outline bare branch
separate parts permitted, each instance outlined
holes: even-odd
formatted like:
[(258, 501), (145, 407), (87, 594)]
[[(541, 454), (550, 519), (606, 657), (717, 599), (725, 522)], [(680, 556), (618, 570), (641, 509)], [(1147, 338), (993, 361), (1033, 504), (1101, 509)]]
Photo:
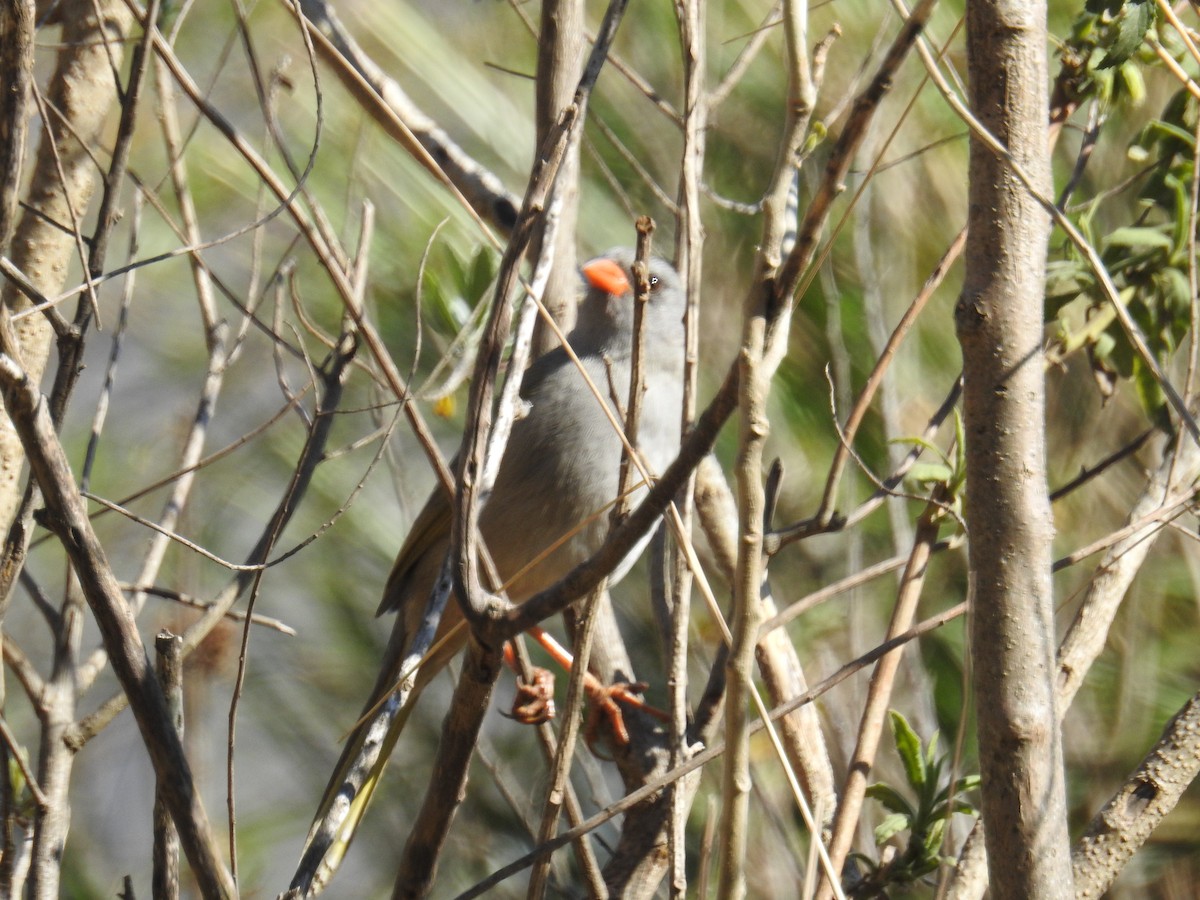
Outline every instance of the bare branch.
[(35, 15), (34, 0), (17, 0), (0, 6), (0, 34), (6, 36), (0, 47), (0, 72), (8, 88), (0, 99), (0, 255), (7, 255), (16, 225), (18, 193), (22, 175), (29, 114), (29, 94), (32, 76)]
[(1089, 900), (1103, 896), (1115, 878), (1162, 820), (1176, 805), (1184, 792), (1200, 774), (1200, 693), (1188, 700), (1167, 725), (1160, 739), (1126, 782), (1095, 816), (1071, 854), (1077, 898)]
[[(176, 900), (179, 896), (179, 837), (162, 797), (156, 796), (154, 808), (152, 893), (155, 900)], [(157, 653), (156, 671), (169, 707), (174, 726), (182, 737), (183, 731), (182, 643), (178, 636), (162, 630), (156, 637), (155, 645)]]
[(76, 488), (65, 456), (54, 432), (47, 407), (25, 373), (6, 355), (0, 355), (0, 377), (5, 405), (21, 437), (32, 469), (40, 484), (57, 531), (99, 625), (116, 674), (129, 698), (160, 783), (166, 786), (166, 800), (196, 878), (209, 897), (225, 897), (234, 895), (232, 880), (219, 857), (204, 808), (198, 794), (179, 736), (175, 731), (161, 691), (149, 673), (146, 652), (130, 612), (89, 521), (83, 501)]
[[(674, 4), (683, 62), (684, 101), (683, 148), (680, 170), (679, 197), (676, 236), (676, 262), (684, 281), (688, 301), (685, 319), (685, 361), (680, 433), (687, 433), (697, 412), (699, 327), (704, 231), (699, 197), (704, 176), (709, 99), (706, 89), (706, 24), (705, 5), (695, 0), (681, 0)], [(678, 767), (688, 755), (688, 644), (693, 577), (685, 551), (671, 556), (670, 589), (671, 630), (667, 648), (667, 676), (671, 689), (670, 768)], [(691, 795), (676, 786), (669, 791), (669, 896), (681, 899), (687, 892), (686, 860), (684, 838)], [(693, 473), (676, 502), (679, 509), (679, 525), (685, 541), (691, 537), (695, 477)]]

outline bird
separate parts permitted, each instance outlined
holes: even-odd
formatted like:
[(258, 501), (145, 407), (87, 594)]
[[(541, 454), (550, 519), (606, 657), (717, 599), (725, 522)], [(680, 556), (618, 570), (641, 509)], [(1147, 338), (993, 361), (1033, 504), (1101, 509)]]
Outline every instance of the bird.
[[(608, 530), (608, 510), (617, 498), (622, 442), (580, 370), (586, 373), (618, 420), (628, 398), (634, 330), (633, 250), (622, 247), (609, 250), (580, 267), (585, 289), (567, 342), (579, 360), (578, 365), (561, 346), (542, 354), (526, 370), (520, 390), (526, 413), (515, 422), (492, 489), (480, 517), (480, 532), (510, 599), (517, 604), (550, 586), (600, 549)], [(381, 667), (358, 724), (350, 734), (310, 828), (292, 889), (298, 897), (332, 877), (358, 825), (397, 738), (424, 687), (465, 644), (467, 634), (457, 602), (447, 602), (431, 651), (422, 658), (411, 689), (380, 725), (379, 708), (386, 708), (448, 552), (452, 503), (445, 490), (435, 489), (414, 521), (387, 579), (377, 614), (397, 615)], [(644, 390), (639, 426), (639, 450), (650, 473), (662, 472), (674, 458), (680, 445), (684, 366), (686, 294), (672, 264), (655, 257), (648, 261), (649, 300), (644, 314), (643, 353)], [(621, 562), (608, 579), (613, 585), (629, 571), (649, 540), (648, 534)], [(649, 488), (636, 478), (631, 500), (635, 505)], [(377, 755), (365, 768), (361, 761), (366, 745), (374, 745)], [(357, 765), (368, 770), (353, 782), (346, 777)]]

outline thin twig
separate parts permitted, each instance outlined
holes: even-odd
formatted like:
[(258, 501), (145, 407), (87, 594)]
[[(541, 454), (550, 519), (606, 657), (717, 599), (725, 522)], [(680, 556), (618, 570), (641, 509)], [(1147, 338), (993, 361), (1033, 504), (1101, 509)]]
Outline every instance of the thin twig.
[(830, 465), (824, 493), (816, 518), (820, 520), (833, 515), (837, 488), (855, 436), (896, 353), (930, 299), (941, 285), (955, 260), (960, 256), (966, 242), (967, 233), (964, 227), (951, 243), (892, 332), (877, 359), (841, 431), (845, 437), (839, 443)]
[[(179, 591), (153, 585), (138, 585), (134, 583), (121, 583), (121, 589), (127, 592), (159, 597), (189, 608), (204, 610), (210, 609), (212, 604)], [(231, 609), (226, 611), (225, 617), (233, 621), (249, 621), (255, 625), (279, 632), (288, 636), (297, 636), (295, 628), (276, 618)]]
[(93, 234), (87, 261), (88, 280), (93, 279), (103, 271), (108, 242), (118, 218), (115, 208), (126, 175), (141, 93), (145, 80), (149, 48), (153, 31), (153, 24), (158, 18), (161, 0), (149, 0), (143, 21), (143, 35), (132, 52), (128, 81), (121, 95), (121, 113), (113, 146), (111, 161), (103, 183), (97, 215), (96, 228)]
[[(705, 159), (708, 115), (714, 99), (706, 93), (706, 23), (705, 4), (696, 0), (682, 0), (674, 5), (683, 63), (684, 97), (683, 146), (680, 171), (676, 257), (687, 293), (687, 308), (684, 321), (685, 337), (683, 400), (680, 412), (682, 435), (692, 426), (698, 403), (700, 298), (703, 273), (704, 231), (700, 195)], [(688, 754), (688, 642), (693, 580), (687, 553), (677, 552), (669, 557), (672, 562), (669, 579), (671, 621), (667, 650), (667, 680), (671, 688), (670, 703), (671, 728), (668, 766), (674, 768), (681, 764)], [(694, 795), (677, 784), (672, 787), (668, 796), (669, 897), (682, 899), (687, 893), (685, 830)], [(691, 536), (696, 476), (693, 472), (676, 501), (680, 527), (685, 541)]]
[[(866, 703), (860, 721), (856, 742), (835, 816), (829, 848), (833, 873), (840, 873), (851, 847), (867, 788), (867, 780), (878, 748), (903, 650), (898, 649), (879, 658), (872, 675)], [(912, 624), (925, 582), (928, 564), (934, 548), (945, 502), (944, 491), (935, 491), (918, 521), (911, 553), (907, 561), (887, 632), (887, 640), (908, 631)], [(836, 884), (826, 881), (818, 890), (817, 898), (831, 894)]]

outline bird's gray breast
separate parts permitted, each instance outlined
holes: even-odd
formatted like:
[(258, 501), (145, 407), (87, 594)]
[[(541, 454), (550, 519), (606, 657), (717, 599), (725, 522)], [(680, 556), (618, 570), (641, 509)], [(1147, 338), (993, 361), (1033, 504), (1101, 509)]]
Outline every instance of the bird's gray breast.
[[(483, 536), (504, 579), (517, 578), (508, 588), (509, 596), (519, 601), (555, 582), (600, 547), (609, 529), (609, 511), (617, 493), (622, 443), (603, 408), (576, 365), (559, 350), (539, 359), (526, 375), (524, 393), (529, 412), (515, 424), (492, 493), (482, 517)], [(648, 371), (639, 442), (655, 475), (673, 459), (678, 447), (681, 392), (679, 373)], [(610, 411), (625, 408), (628, 397), (628, 361), (585, 356), (582, 364)], [(624, 575), (640, 553), (645, 541), (613, 572), (613, 581)], [(521, 574), (523, 569), (545, 551), (546, 558)], [(644, 485), (636, 490), (632, 500), (637, 503), (645, 493)]]

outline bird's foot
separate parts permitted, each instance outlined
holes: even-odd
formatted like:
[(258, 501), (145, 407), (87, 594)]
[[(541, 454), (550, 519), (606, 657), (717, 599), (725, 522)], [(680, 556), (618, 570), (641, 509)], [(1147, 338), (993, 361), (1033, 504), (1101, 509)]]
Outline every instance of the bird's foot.
[(639, 696), (649, 686), (644, 682), (622, 682), (606, 685), (589, 675), (585, 682), (585, 688), (591, 701), (585, 729), (585, 739), (592, 748), (599, 741), (601, 725), (607, 721), (612, 738), (619, 746), (629, 745), (630, 739), (621, 704), (638, 709), (664, 721), (668, 719), (667, 714), (648, 704)]
[[(610, 737), (619, 747), (630, 744), (629, 732), (625, 722), (622, 706), (634, 708), (663, 721), (669, 721), (668, 714), (647, 704), (639, 695), (648, 687), (644, 682), (622, 682), (606, 685), (588, 671), (583, 674), (585, 694), (591, 700), (584, 730), (585, 741), (594, 749), (601, 736), (601, 727), (607, 721)], [(532, 685), (518, 677), (518, 693), (514, 700), (512, 716), (515, 720), (538, 725), (554, 716), (553, 692), (554, 688), (554, 675), (547, 670), (535, 667)], [(569, 671), (575, 662), (570, 653), (540, 627), (533, 627), (529, 632), (561, 666)], [(515, 668), (511, 647), (506, 646), (506, 661)]]
[(552, 672), (542, 667), (534, 666), (531, 672), (531, 679), (527, 681), (518, 676), (517, 681), (517, 689), (511, 709), (511, 717), (522, 724), (537, 725), (553, 719), (556, 713), (554, 699), (555, 676)]

